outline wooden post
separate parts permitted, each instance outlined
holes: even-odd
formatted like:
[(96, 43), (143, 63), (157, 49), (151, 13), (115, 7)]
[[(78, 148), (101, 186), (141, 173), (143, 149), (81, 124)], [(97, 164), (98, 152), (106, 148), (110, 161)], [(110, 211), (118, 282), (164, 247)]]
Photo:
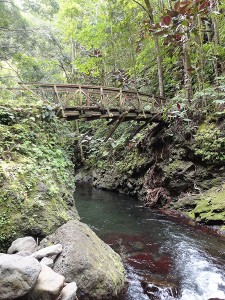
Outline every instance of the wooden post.
[(89, 91), (88, 93), (87, 91), (86, 96), (86, 106), (90, 106), (91, 104)]
[(124, 118), (128, 113), (128, 111), (124, 112), (118, 117), (118, 118), (114, 127), (112, 127), (112, 128), (109, 132), (105, 140), (103, 141), (105, 142), (109, 139), (118, 127), (123, 120)]
[(100, 87), (100, 95), (101, 101), (100, 99), (101, 103), (101, 108), (105, 108), (104, 98), (104, 94), (103, 87)]
[(56, 115), (57, 115), (61, 112), (63, 118), (65, 118), (65, 114), (63, 105), (61, 101), (60, 100), (57, 89), (56, 85), (53, 86), (53, 87), (55, 95), (57, 100), (56, 102), (58, 105), (58, 111), (57, 109)]
[(152, 107), (154, 113), (155, 111), (155, 97), (153, 95), (153, 99), (152, 104), (153, 104)]
[(81, 107), (82, 105), (82, 99), (83, 101), (82, 93), (82, 89), (80, 85), (79, 88), (79, 103)]
[(141, 109), (141, 100), (139, 94), (137, 92), (138, 104), (138, 111), (142, 110)]
[(124, 108), (124, 104), (125, 104), (123, 100), (123, 92), (121, 87), (120, 92), (120, 108), (123, 109)]
[(54, 90), (54, 91), (56, 98), (57, 101), (55, 102), (58, 104), (60, 104), (60, 100), (57, 89), (56, 85), (53, 86)]

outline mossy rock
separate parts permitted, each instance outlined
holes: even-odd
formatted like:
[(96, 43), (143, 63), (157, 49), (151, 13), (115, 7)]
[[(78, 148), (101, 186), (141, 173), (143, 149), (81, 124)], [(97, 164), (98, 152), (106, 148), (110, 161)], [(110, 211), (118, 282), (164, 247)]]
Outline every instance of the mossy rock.
[(194, 168), (194, 166), (193, 162), (189, 161), (185, 161), (179, 160), (177, 159), (168, 164), (163, 167), (163, 170), (166, 176), (170, 176), (176, 173), (180, 173), (178, 172), (184, 173), (188, 171), (189, 170)]
[(192, 210), (189, 212), (189, 216), (194, 219), (198, 222), (203, 223), (209, 225), (224, 225), (225, 223), (225, 184), (220, 185), (222, 186), (212, 188), (206, 192), (200, 195), (195, 199), (196, 207)]
[(39, 245), (43, 248), (52, 244), (60, 243), (63, 247), (63, 251), (57, 258), (54, 265), (54, 271), (62, 275), (66, 278), (66, 282), (71, 282), (76, 281), (78, 287), (78, 295), (79, 299), (96, 299), (101, 300), (120, 299), (119, 295), (123, 291), (125, 283), (125, 272), (121, 258), (111, 247), (103, 242), (87, 225), (76, 220), (73, 220), (57, 229), (57, 231), (43, 240)]
[[(21, 170), (21, 163), (13, 163), (11, 162), (7, 164), (4, 161), (4, 167), (5, 171), (4, 178), (5, 178), (3, 187), (1, 188), (0, 201), (1, 212), (0, 215), (0, 251), (4, 250), (12, 240), (18, 237), (26, 235), (31, 235), (35, 237), (43, 237), (53, 232), (58, 227), (65, 223), (69, 220), (78, 217), (73, 198), (73, 189), (63, 183), (59, 184), (54, 177), (54, 173), (49, 172), (48, 175), (49, 182), (45, 183), (42, 182), (44, 175), (44, 170), (39, 171), (40, 176), (42, 175), (36, 183), (33, 183), (29, 189), (23, 186), (30, 182), (29, 173), (21, 179), (20, 175), (17, 170)], [(73, 180), (72, 173), (71, 175), (71, 181)], [(56, 190), (51, 190), (54, 186)]]

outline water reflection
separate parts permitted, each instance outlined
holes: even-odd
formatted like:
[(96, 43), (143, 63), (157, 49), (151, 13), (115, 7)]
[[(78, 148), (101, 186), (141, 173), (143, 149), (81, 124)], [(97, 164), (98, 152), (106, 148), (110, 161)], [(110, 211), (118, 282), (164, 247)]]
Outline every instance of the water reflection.
[[(127, 276), (129, 283), (129, 288), (123, 300), (143, 300), (148, 299), (171, 300), (175, 299), (186, 300), (207, 300), (211, 298), (225, 299), (225, 242), (224, 238), (209, 234), (204, 228), (197, 226), (189, 226), (188, 221), (176, 216), (171, 216), (157, 212), (153, 212), (141, 207), (141, 205), (135, 199), (114, 193), (95, 189), (87, 185), (78, 185), (75, 195), (76, 204), (82, 221), (86, 223), (104, 240), (123, 256), (127, 271)], [(151, 295), (151, 285), (156, 286), (154, 294), (154, 299)]]

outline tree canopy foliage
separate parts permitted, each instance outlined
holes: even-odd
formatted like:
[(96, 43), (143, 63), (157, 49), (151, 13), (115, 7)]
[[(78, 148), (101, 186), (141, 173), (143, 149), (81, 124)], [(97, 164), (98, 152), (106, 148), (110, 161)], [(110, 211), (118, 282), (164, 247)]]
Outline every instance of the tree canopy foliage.
[(110, 1), (100, 0), (55, 0), (47, 1), (9, 0), (5, 1), (0, 0), (0, 78), (3, 85), (14, 85), (18, 81), (60, 82), (109, 85), (163, 95), (171, 98), (181, 94), (190, 102), (196, 93), (203, 93), (202, 100), (206, 101), (205, 91), (213, 84), (218, 85), (225, 72), (225, 18), (225, 5), (222, 1), (214, 0), (192, 0), (184, 1), (141, 0), (137, 1), (117, 0)]

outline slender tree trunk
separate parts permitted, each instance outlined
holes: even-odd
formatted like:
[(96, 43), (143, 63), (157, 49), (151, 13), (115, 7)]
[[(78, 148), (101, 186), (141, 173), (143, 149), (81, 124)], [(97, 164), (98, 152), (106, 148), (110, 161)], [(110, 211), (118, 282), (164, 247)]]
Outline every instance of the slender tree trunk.
[(160, 96), (164, 96), (164, 89), (163, 76), (162, 59), (160, 52), (159, 41), (158, 42), (158, 37), (154, 37), (154, 40), (157, 54), (157, 58), (158, 74), (159, 90)]
[(101, 81), (103, 86), (106, 86), (106, 72), (105, 67), (106, 69), (105, 62), (104, 58), (102, 58), (101, 63)]
[[(220, 40), (219, 29), (218, 20), (216, 15), (212, 15), (211, 17), (213, 29), (213, 41), (215, 45), (220, 45)], [(219, 77), (220, 74), (219, 73), (218, 62), (215, 51), (214, 47), (212, 47), (213, 63), (215, 74), (215, 78)], [(211, 11), (219, 10), (218, 3), (218, 1), (216, 1), (210, 0)], [(221, 73), (224, 73), (225, 71), (225, 67), (224, 62), (221, 62)], [(219, 82), (216, 79), (217, 83)]]
[[(162, 59), (160, 51), (159, 42), (158, 38), (156, 35), (154, 38), (155, 47), (156, 47), (157, 58), (158, 76), (159, 90), (160, 96), (164, 96), (164, 91), (163, 76)], [(153, 10), (151, 4), (149, 0), (144, 0), (145, 4), (147, 8), (148, 13), (151, 25), (152, 24), (154, 24)]]
[(131, 40), (131, 55), (132, 59), (133, 73), (135, 81), (135, 87), (137, 90), (137, 77), (136, 64), (135, 49), (134, 51), (135, 47), (135, 41), (132, 35)]
[(202, 31), (203, 31), (201, 18), (200, 15), (197, 17), (198, 23), (198, 34), (197, 38), (198, 44), (198, 48), (199, 64), (200, 68), (199, 77), (200, 82), (199, 83), (200, 91), (204, 91), (205, 85), (204, 65), (204, 55), (202, 38)]
[[(162, 61), (162, 57), (160, 51), (159, 41), (157, 36), (155, 36), (153, 37), (156, 49), (157, 59), (158, 77), (159, 90), (160, 96), (164, 96), (164, 89), (163, 74)], [(150, 22), (150, 24), (154, 24), (154, 19), (152, 6), (149, 0), (144, 0), (144, 1), (146, 8), (140, 3), (138, 1), (134, 0), (134, 2), (135, 2), (141, 6), (148, 14)]]
[(64, 65), (62, 60), (59, 61), (60, 66), (63, 70), (66, 78), (67, 79), (67, 83), (71, 83), (71, 79), (67, 71), (65, 66)]
[(191, 99), (193, 95), (192, 84), (192, 78), (190, 68), (190, 62), (188, 44), (188, 39), (187, 35), (184, 36), (183, 45), (183, 57), (184, 75), (184, 84), (186, 92), (186, 97), (189, 101)]
[(76, 80), (75, 75), (75, 71), (74, 62), (76, 58), (76, 44), (72, 38), (71, 40), (71, 78), (73, 82), (73, 83), (77, 83)]

